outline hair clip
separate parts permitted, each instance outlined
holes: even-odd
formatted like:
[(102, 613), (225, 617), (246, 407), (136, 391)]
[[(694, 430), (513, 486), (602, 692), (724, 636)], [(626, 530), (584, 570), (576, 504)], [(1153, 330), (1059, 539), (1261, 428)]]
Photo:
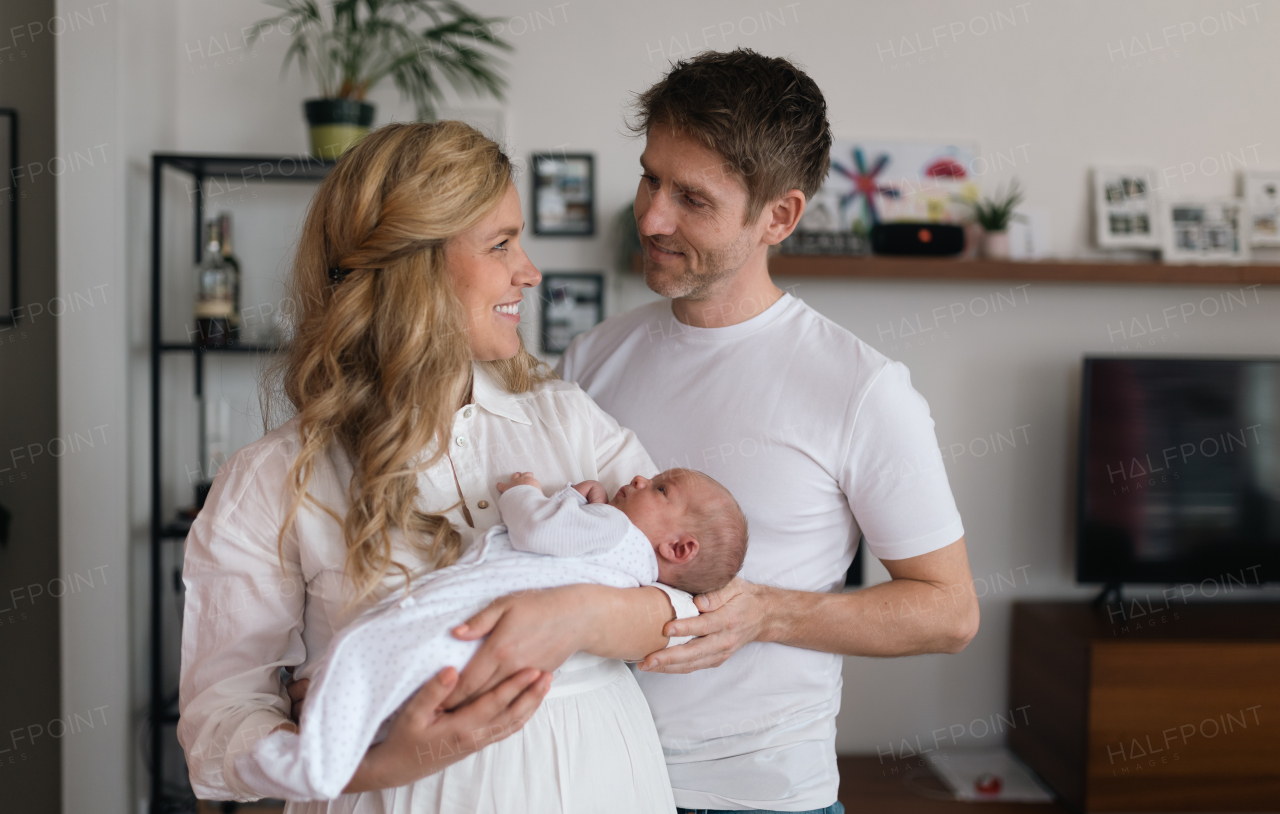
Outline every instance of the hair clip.
[(336, 267), (329, 268), (328, 274), (332, 284), (335, 285), (340, 284), (350, 272), (350, 269), (344, 269)]

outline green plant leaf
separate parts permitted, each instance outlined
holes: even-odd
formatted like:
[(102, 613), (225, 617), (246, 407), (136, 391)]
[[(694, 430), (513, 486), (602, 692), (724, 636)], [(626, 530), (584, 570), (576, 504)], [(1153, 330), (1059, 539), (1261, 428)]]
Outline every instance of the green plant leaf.
[(988, 232), (1005, 231), (1017, 206), (1022, 202), (1024, 195), (1015, 177), (1003, 194), (998, 187), (994, 197), (986, 197), (969, 205), (974, 213), (975, 220)]
[(494, 34), (491, 26), (499, 20), (478, 16), (455, 0), (336, 0), (322, 8), (316, 0), (265, 0), (266, 4), (283, 12), (254, 23), (249, 40), (252, 46), (268, 29), (290, 25), (293, 39), (285, 55), (282, 72), (296, 62), (301, 72), (310, 73), (323, 96), (363, 99), (368, 90), (389, 78), (405, 98), (413, 102), (419, 119), (434, 118), (436, 105), (445, 99), (446, 85), (457, 92), (502, 99), (508, 84), (502, 72), (506, 65), (495, 56), (495, 51), (512, 51), (512, 45)]

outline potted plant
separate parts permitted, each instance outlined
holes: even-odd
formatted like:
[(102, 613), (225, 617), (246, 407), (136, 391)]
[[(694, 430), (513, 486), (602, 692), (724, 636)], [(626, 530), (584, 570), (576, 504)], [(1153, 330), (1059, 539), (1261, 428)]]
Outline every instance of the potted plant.
[(295, 60), (303, 73), (309, 71), (319, 88), (320, 98), (305, 100), (304, 108), (310, 127), (312, 154), (333, 161), (368, 132), (375, 108), (364, 98), (371, 89), (389, 77), (404, 96), (413, 100), (418, 120), (432, 121), (447, 84), (455, 91), (502, 99), (506, 81), (499, 71), (501, 64), (489, 49), (511, 50), (511, 45), (493, 34), (490, 19), (479, 17), (454, 0), (337, 0), (323, 4), (318, 0), (266, 0), (269, 5), (281, 9), (281, 14), (256, 22), (250, 35), (250, 44), (271, 29), (287, 32), (293, 37), (284, 59), (284, 70)]
[(985, 198), (971, 204), (976, 220), (984, 231), (982, 249), (983, 256), (992, 259), (1008, 260), (1010, 256), (1009, 238), (1007, 229), (1015, 208), (1023, 199), (1023, 194), (1015, 177), (1010, 183), (1006, 191), (1002, 194), (998, 188), (995, 196)]

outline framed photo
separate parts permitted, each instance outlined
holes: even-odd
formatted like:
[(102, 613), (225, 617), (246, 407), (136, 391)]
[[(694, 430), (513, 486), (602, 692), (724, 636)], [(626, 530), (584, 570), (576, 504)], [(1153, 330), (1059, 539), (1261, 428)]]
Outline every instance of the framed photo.
[(532, 154), (533, 231), (536, 236), (592, 236), (595, 232), (594, 197), (594, 157), (590, 154)]
[(1163, 262), (1179, 264), (1240, 264), (1248, 262), (1250, 255), (1250, 220), (1247, 206), (1239, 199), (1202, 199), (1173, 197), (1163, 203)]
[(14, 170), (18, 167), (17, 144), (17, 113), (14, 109), (0, 108), (0, 324), (12, 325), (16, 323), (15, 312), (18, 306), (18, 207), (21, 196)]
[(603, 273), (560, 273), (552, 272), (544, 275), (540, 288), (541, 302), (541, 347), (545, 354), (561, 354), (565, 352), (574, 338), (592, 328), (603, 320), (604, 312), (603, 300), (604, 278)]
[(1160, 249), (1160, 210), (1154, 191), (1155, 170), (1148, 167), (1106, 167), (1093, 169), (1094, 203), (1096, 238), (1099, 248), (1120, 249)]
[(1268, 247), (1280, 246), (1280, 171), (1246, 171), (1241, 172), (1239, 178), (1239, 195), (1247, 204), (1250, 214), (1251, 246)]

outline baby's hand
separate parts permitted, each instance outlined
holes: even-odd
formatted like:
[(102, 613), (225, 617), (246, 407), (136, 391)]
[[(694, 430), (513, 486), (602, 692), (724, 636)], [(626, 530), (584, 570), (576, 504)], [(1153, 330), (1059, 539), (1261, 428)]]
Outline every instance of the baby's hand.
[(574, 485), (574, 489), (584, 496), (589, 504), (608, 503), (608, 495), (602, 484), (597, 481), (585, 481)]
[(530, 485), (535, 487), (541, 491), (542, 487), (539, 481), (530, 472), (514, 472), (510, 482), (498, 482), (497, 487), (500, 494), (515, 486), (522, 485)]

